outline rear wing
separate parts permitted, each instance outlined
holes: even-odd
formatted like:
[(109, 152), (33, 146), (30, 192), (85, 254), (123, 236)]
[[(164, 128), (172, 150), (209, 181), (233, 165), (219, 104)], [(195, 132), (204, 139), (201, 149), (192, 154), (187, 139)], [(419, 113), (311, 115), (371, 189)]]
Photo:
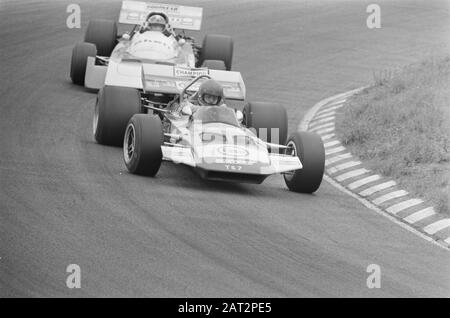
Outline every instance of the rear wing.
[(164, 13), (168, 16), (171, 27), (175, 29), (196, 30), (200, 30), (201, 26), (203, 9), (198, 7), (193, 7), (169, 4), (125, 0), (123, 1), (119, 17), (119, 23), (138, 25), (142, 24), (150, 12), (160, 12)]
[[(223, 86), (224, 96), (226, 99), (241, 100), (245, 100), (245, 86), (240, 72), (214, 70), (206, 68), (202, 68), (192, 69), (187, 67), (177, 66), (172, 66), (152, 64), (143, 64), (141, 73), (143, 90), (146, 91), (178, 94), (196, 77), (200, 75), (208, 75)], [(200, 85), (207, 79), (200, 79), (189, 87), (188, 91), (192, 93), (196, 92)]]
[[(148, 92), (171, 94), (179, 94), (196, 76), (204, 74), (208, 75), (222, 85), (224, 89), (224, 95), (226, 99), (237, 100), (245, 100), (246, 91), (244, 82), (240, 72), (215, 70), (204, 68), (191, 69), (187, 67), (170, 65), (143, 63), (136, 61), (124, 61), (118, 62), (110, 60), (104, 84), (107, 85), (138, 88)], [(195, 92), (203, 81), (201, 79), (189, 88), (189, 92)]]

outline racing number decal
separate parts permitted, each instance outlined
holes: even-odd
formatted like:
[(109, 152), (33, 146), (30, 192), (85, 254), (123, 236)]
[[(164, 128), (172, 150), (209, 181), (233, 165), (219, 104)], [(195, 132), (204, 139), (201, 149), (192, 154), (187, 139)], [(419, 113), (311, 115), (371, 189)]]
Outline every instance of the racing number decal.
[(225, 165), (226, 169), (232, 171), (240, 171), (242, 170), (242, 166), (236, 165)]

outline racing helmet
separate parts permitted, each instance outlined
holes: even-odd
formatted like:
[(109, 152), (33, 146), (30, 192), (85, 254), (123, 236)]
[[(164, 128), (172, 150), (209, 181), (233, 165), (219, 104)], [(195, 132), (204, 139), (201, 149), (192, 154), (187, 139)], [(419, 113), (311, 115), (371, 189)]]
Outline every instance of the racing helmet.
[(146, 23), (148, 30), (153, 31), (158, 31), (163, 32), (166, 30), (167, 26), (168, 20), (166, 15), (162, 13), (151, 13), (147, 18)]
[(208, 79), (200, 85), (198, 92), (198, 99), (199, 105), (207, 106), (211, 106), (218, 105), (222, 104), (224, 95), (223, 92), (223, 87), (219, 83), (212, 79)]

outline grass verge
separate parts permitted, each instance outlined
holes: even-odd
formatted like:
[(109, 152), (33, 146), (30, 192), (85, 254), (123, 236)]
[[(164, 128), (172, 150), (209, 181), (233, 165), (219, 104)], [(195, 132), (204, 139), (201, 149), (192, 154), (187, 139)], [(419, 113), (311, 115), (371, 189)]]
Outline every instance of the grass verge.
[(386, 176), (394, 179), (400, 186), (416, 196), (430, 200), (438, 212), (450, 214), (450, 57), (435, 57), (395, 70), (374, 74), (374, 84), (348, 100), (348, 104), (337, 113), (336, 128), (338, 137), (355, 156), (359, 156), (368, 167)]

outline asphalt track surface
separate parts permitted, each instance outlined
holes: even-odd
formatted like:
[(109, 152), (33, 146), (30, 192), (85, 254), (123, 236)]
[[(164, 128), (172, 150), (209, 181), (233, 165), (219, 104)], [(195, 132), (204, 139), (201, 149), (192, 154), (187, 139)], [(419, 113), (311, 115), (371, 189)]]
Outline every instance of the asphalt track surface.
[[(126, 172), (120, 149), (97, 145), (93, 141), (91, 125), (95, 95), (71, 84), (68, 77), (71, 48), (82, 39), (87, 22), (90, 18), (117, 18), (121, 2), (102, 1), (82, 2), (82, 30), (66, 28), (67, 1), (0, 1), (1, 75), (0, 150), (0, 296), (210, 296), (271, 296), (275, 297), (330, 296), (347, 297), (450, 296), (450, 254), (411, 233), (363, 206), (325, 182), (315, 195), (302, 195), (288, 192), (280, 176), (271, 177), (261, 185), (242, 185), (205, 182), (187, 167), (165, 163), (156, 178), (137, 177)], [(306, 110), (322, 98), (367, 84), (375, 71), (412, 62), (428, 54), (446, 51), (450, 32), (448, 3), (444, 1), (376, 1), (382, 7), (382, 29), (370, 30), (365, 26), (367, 1), (192, 1), (192, 5), (204, 6), (204, 24), (200, 39), (205, 32), (230, 34), (235, 38), (234, 69), (241, 71), (246, 82), (249, 100), (280, 101), (289, 110), (290, 131), (295, 129)], [(81, 289), (68, 289), (65, 284), (67, 264), (79, 264), (82, 272)], [(381, 266), (381, 289), (366, 288), (367, 266), (373, 263)]]

